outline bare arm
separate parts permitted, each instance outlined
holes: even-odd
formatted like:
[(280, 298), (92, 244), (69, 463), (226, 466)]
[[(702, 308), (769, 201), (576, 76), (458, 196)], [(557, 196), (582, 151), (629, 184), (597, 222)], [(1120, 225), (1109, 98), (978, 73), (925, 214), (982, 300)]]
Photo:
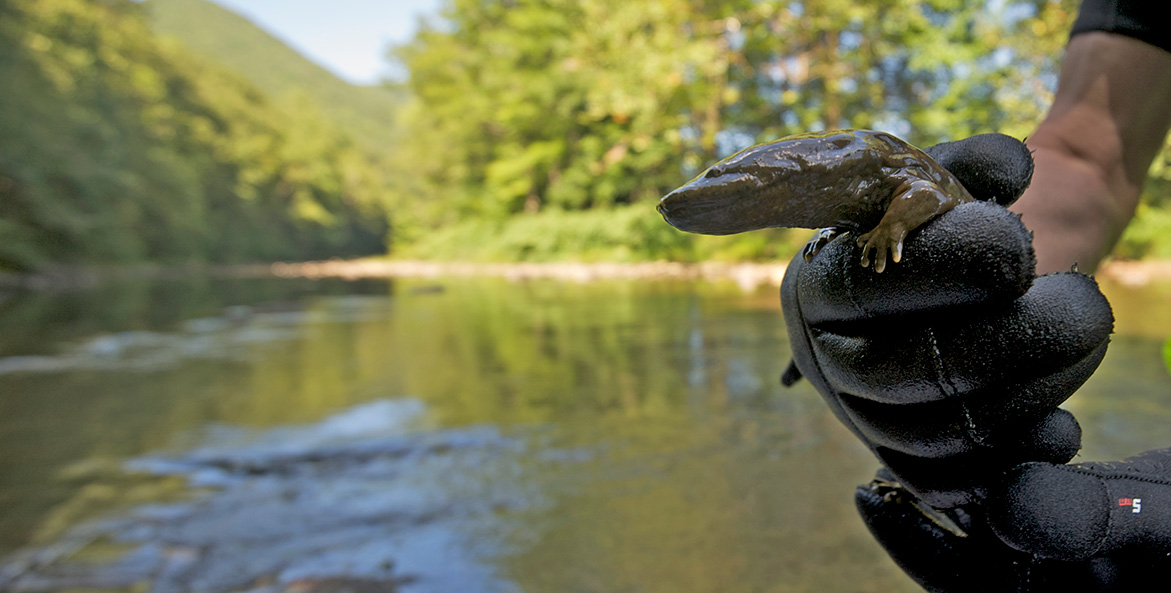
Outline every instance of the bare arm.
[(1025, 225), (1034, 231), (1039, 273), (1067, 270), (1076, 262), (1082, 272), (1092, 272), (1112, 248), (1133, 215), (1152, 159), (1161, 148), (1171, 122), (1171, 53), (1126, 36), (1101, 32), (1087, 32), (1072, 37), (1062, 66), (1055, 100), (1050, 112), (1027, 143), (1035, 152), (1036, 168), (1031, 186), (1011, 209), (1022, 214)]

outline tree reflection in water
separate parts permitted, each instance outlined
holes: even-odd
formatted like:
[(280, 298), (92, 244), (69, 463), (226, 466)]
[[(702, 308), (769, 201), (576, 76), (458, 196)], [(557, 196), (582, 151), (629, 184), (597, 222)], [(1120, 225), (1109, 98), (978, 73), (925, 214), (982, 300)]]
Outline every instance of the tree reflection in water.
[[(807, 387), (785, 391), (775, 381), (788, 357), (775, 293), (744, 293), (729, 285), (660, 282), (514, 283), (491, 279), (354, 283), (196, 279), (95, 292), (7, 301), (0, 310), (0, 497), (11, 512), (0, 513), (0, 548), (11, 551), (0, 570), (0, 585), (32, 591), (150, 583), (154, 590), (308, 590), (340, 581), (412, 591), (916, 591), (870, 538), (853, 510), (852, 487), (871, 478), (875, 464)], [(1118, 448), (1166, 425), (1166, 380), (1154, 337), (1118, 336), (1100, 373), (1070, 403), (1086, 427), (1125, 425), (1127, 431), (1087, 433), (1087, 447)], [(1121, 391), (1148, 411), (1139, 416), (1100, 403)], [(137, 305), (110, 308), (111, 297)], [(1155, 343), (1149, 364), (1141, 352)]]

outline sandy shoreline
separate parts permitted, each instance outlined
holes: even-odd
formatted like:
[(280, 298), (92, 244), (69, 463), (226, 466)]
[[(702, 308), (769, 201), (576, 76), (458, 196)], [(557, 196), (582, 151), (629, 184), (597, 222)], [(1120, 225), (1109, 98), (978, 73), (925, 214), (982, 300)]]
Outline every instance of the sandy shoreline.
[(1171, 260), (1153, 260), (1149, 261), (1109, 261), (1102, 265), (1095, 275), (1112, 280), (1124, 285), (1133, 286), (1139, 286), (1148, 284), (1152, 282), (1162, 282), (1171, 281)]
[[(65, 289), (82, 288), (106, 281), (130, 278), (178, 278), (202, 274), (224, 277), (338, 278), (347, 280), (382, 278), (497, 277), (516, 281), (541, 278), (580, 282), (614, 279), (681, 280), (729, 280), (746, 289), (762, 286), (779, 286), (786, 270), (785, 262), (758, 263), (710, 262), (697, 263), (661, 262), (619, 263), (615, 262), (483, 263), (373, 259), (365, 259), (212, 266), (139, 266), (120, 268), (62, 268), (36, 275), (0, 274), (0, 289)], [(1107, 261), (1096, 273), (1097, 277), (1128, 286), (1140, 286), (1156, 282), (1171, 282), (1171, 260), (1147, 261)]]
[(671, 262), (649, 262), (627, 263), (600, 262), (594, 263), (566, 262), (544, 263), (525, 262), (511, 263), (486, 263), (374, 260), (337, 260), (333, 261), (273, 264), (270, 268), (275, 276), (313, 278), (336, 277), (347, 279), (387, 277), (402, 277), (425, 278), (483, 276), (520, 280), (546, 278), (582, 282), (610, 279), (628, 279), (731, 280), (742, 286), (779, 285), (786, 269), (785, 263), (729, 263), (709, 262), (694, 264)]
[[(407, 277), (422, 278), (484, 276), (502, 277), (514, 280), (549, 278), (583, 282), (604, 279), (634, 279), (731, 280), (743, 287), (767, 285), (779, 286), (786, 270), (786, 263), (740, 263), (708, 262), (692, 264), (672, 262), (610, 263), (480, 263), (382, 260), (368, 259), (272, 264), (269, 268), (272, 274), (282, 277), (318, 278), (333, 277), (348, 279), (385, 277)], [(1171, 281), (1171, 260), (1154, 261), (1108, 261), (1098, 269), (1096, 276), (1130, 286), (1137, 286), (1156, 281)]]

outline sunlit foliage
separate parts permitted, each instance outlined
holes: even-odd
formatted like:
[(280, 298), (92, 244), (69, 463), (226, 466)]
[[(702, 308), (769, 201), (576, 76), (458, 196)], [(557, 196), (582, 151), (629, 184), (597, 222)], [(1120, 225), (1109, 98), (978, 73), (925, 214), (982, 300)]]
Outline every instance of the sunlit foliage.
[[(745, 146), (803, 131), (852, 127), (890, 130), (920, 146), (994, 130), (1025, 138), (1036, 127), (1052, 99), (1057, 69), (1077, 8), (1076, 0), (976, 1), (954, 0), (776, 0), (657, 0), (635, 3), (618, 0), (449, 0), (442, 16), (394, 54), (410, 73), (406, 86), (415, 97), (406, 120), (412, 190), (402, 209), (402, 236), (424, 249), (413, 254), (471, 258), (495, 249), (495, 238), (515, 237), (517, 227), (563, 233), (573, 218), (548, 213), (632, 206), (653, 217), (653, 201), (715, 160)], [(709, 257), (722, 249), (706, 238), (663, 239), (661, 225), (631, 238), (632, 243), (671, 244), (674, 257)], [(741, 257), (776, 257), (775, 249), (731, 249)], [(789, 240), (785, 233), (774, 233), (759, 247)], [(522, 259), (544, 251), (526, 248), (511, 254)], [(448, 229), (442, 246), (432, 239), (439, 228)], [(526, 244), (544, 243), (538, 230)], [(479, 236), (460, 245), (462, 236)]]
[[(426, 29), (396, 54), (410, 70), (409, 87), (417, 99), (415, 125), (436, 143), (432, 168), (419, 170), (445, 194), (446, 215), (498, 216), (550, 207), (580, 209), (652, 200), (710, 162), (748, 144), (803, 131), (852, 127), (890, 129), (922, 144), (1036, 122), (1052, 88), (1051, 75), (1073, 16), (1069, 2), (999, 3), (997, 10), (978, 2), (894, 0), (861, 3), (848, 0), (790, 2), (662, 0), (637, 4), (615, 0), (520, 0), (509, 2), (451, 1), (441, 22)], [(1048, 21), (1059, 21), (1048, 35), (1031, 35)]]
[[(770, 231), (728, 238), (683, 235), (659, 222), (654, 200), (720, 158), (748, 145), (804, 131), (851, 127), (887, 129), (921, 146), (993, 130), (1026, 137), (1047, 109), (1078, 0), (648, 0), (447, 0), (441, 15), (423, 24), (414, 39), (391, 53), (409, 77), (386, 86), (400, 107), (381, 121), (368, 93), (344, 100), (345, 85), (324, 85), (320, 69), (292, 67), (273, 39), (251, 39), (247, 23), (197, 0), (153, 0), (145, 5), (128, 0), (12, 0), (0, 5), (0, 74), (7, 88), (0, 119), (0, 268), (25, 269), (56, 262), (229, 261), (326, 257), (387, 251), (400, 256), (458, 259), (731, 259), (787, 257), (804, 232)], [(1170, 254), (1167, 153), (1156, 159), (1146, 202), (1117, 252), (1132, 257)], [(203, 38), (228, 28), (223, 41), (162, 40), (147, 29), (147, 9), (172, 19), (156, 27), (175, 33), (177, 20), (207, 18)], [(255, 47), (260, 58), (216, 65), (232, 47)], [(281, 55), (280, 80), (264, 77), (266, 58)], [(305, 73), (307, 92), (288, 92), (298, 72)]]

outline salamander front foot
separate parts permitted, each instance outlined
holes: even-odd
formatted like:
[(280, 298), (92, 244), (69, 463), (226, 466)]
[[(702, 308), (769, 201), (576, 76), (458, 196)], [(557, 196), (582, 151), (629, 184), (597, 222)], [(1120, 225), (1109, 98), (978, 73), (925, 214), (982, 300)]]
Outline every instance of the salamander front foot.
[(902, 257), (903, 242), (907, 234), (902, 224), (893, 224), (889, 225), (880, 223), (875, 229), (860, 236), (857, 241), (857, 245), (862, 248), (862, 254), (860, 262), (863, 267), (868, 267), (870, 263), (870, 251), (874, 250), (874, 270), (878, 273), (884, 271), (889, 253), (891, 261), (898, 263)]
[(825, 227), (817, 230), (815, 234), (805, 245), (802, 250), (803, 257), (806, 262), (810, 262), (815, 255), (830, 241), (847, 230), (839, 227)]

